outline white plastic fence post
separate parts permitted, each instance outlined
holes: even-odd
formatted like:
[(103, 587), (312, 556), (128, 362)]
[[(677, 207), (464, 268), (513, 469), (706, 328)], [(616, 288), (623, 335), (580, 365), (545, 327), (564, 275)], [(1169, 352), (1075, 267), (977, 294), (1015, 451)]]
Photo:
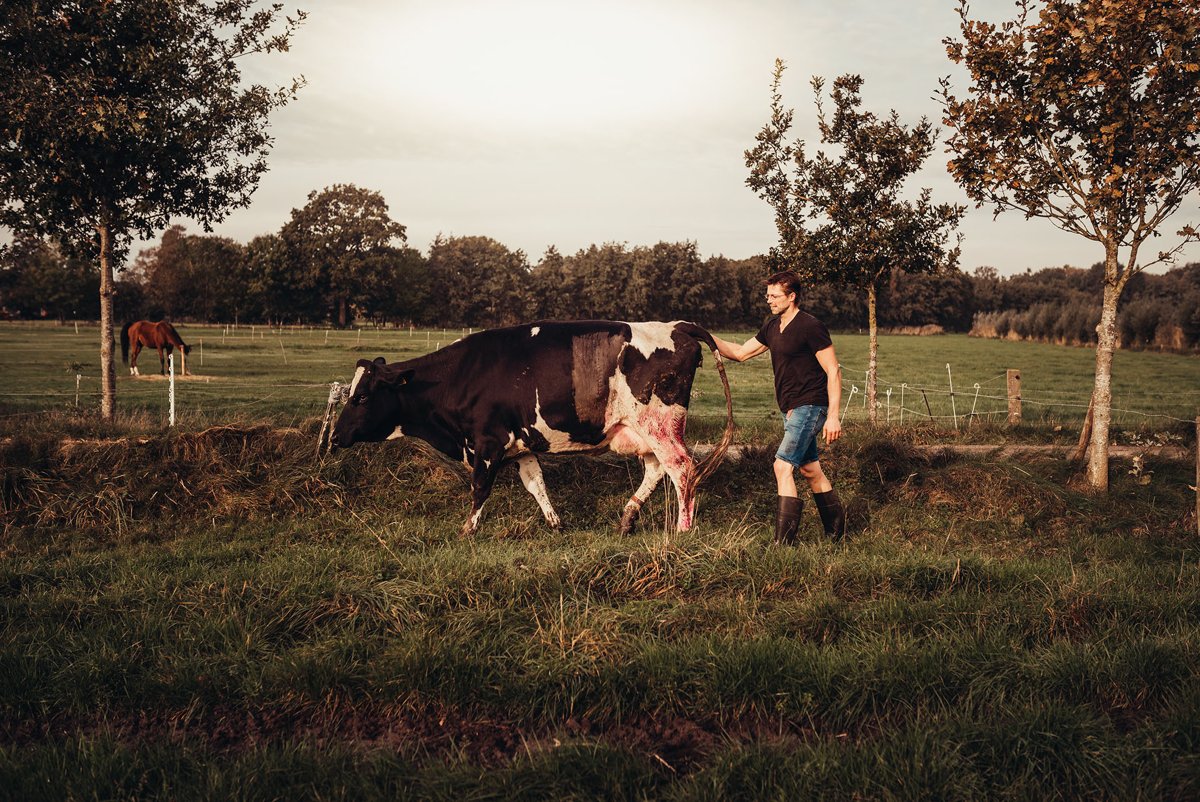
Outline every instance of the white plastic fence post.
[(168, 356), (169, 374), (169, 426), (173, 427), (176, 421), (175, 406), (175, 375), (173, 353)]
[(952, 409), (952, 418), (956, 430), (958, 429), (958, 425), (955, 407), (955, 397), (950, 363), (946, 363), (946, 368), (948, 373), (950, 390), (949, 392)]
[(843, 421), (849, 408), (852, 399), (855, 393), (857, 393), (859, 388), (855, 385), (852, 385), (851, 390), (846, 400), (846, 405), (842, 408), (841, 419), (839, 420)]

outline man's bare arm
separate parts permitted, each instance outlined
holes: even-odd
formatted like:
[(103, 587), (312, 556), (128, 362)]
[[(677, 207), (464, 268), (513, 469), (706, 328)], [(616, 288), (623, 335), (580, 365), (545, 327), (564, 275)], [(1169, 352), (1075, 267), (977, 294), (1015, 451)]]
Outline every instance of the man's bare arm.
[(832, 345), (814, 354), (827, 375), (827, 390), (829, 403), (827, 416), (823, 431), (826, 442), (831, 443), (840, 437), (841, 433), (840, 419), (841, 379), (840, 369), (833, 346)]
[(751, 338), (741, 345), (731, 343), (713, 335), (714, 340), (721, 355), (726, 358), (739, 362), (755, 357), (767, 351), (767, 347), (758, 341), (756, 337)]

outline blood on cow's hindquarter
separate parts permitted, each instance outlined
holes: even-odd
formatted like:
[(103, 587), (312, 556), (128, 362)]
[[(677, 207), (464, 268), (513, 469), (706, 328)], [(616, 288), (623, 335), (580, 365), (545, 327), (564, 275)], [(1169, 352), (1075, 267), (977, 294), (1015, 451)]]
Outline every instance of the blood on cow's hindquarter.
[(611, 431), (612, 438), (608, 444), (609, 449), (615, 453), (627, 455), (633, 454), (644, 456), (654, 453), (651, 445), (635, 431), (624, 425), (618, 424)]

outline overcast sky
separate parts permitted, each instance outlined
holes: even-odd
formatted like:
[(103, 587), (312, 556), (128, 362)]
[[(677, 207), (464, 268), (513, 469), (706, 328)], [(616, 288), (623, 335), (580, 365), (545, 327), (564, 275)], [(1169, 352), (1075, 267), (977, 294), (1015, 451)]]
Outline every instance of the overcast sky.
[[(407, 226), (409, 244), (425, 253), (435, 236), (485, 235), (526, 254), (533, 265), (551, 244), (565, 255), (605, 241), (639, 245), (693, 240), (703, 256), (747, 257), (766, 252), (776, 239), (771, 208), (745, 186), (744, 153), (767, 118), (774, 59), (785, 59), (784, 103), (796, 109), (796, 134), (817, 147), (810, 77), (856, 72), (864, 77), (864, 107), (883, 115), (893, 107), (909, 125), (924, 115), (939, 123), (938, 77), (955, 73), (940, 40), (958, 32), (955, 0), (639, 0), (314, 0), (289, 52), (250, 60), (244, 77), (281, 86), (300, 73), (309, 82), (296, 100), (271, 118), (275, 147), (251, 208), (234, 212), (215, 232), (245, 242), (259, 234), (276, 232), (311, 191), (346, 182), (383, 193), (394, 219)], [(995, 221), (989, 209), (971, 209), (963, 225), (963, 270), (991, 264), (1004, 274), (1065, 264), (1087, 266), (1104, 258), (1098, 245), (1010, 211)], [(940, 144), (913, 187), (929, 186), (938, 201), (968, 202), (944, 170), (948, 157)], [(1014, 16), (1013, 0), (972, 0), (971, 16), (997, 21)], [(1171, 232), (1200, 217), (1193, 202), (1167, 224)], [(1200, 248), (1192, 247), (1180, 261), (1200, 260)]]

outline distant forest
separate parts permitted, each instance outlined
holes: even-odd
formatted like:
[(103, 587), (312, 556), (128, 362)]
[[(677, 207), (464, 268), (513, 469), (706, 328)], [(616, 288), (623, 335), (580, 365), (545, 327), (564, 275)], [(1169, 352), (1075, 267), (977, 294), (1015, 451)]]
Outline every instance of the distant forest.
[[(700, 257), (694, 242), (633, 246), (606, 242), (565, 256), (552, 247), (535, 263), (487, 236), (438, 238), (425, 254), (408, 247), (378, 247), (347, 264), (328, 264), (289, 251), (289, 242), (277, 235), (261, 236), (244, 245), (223, 237), (190, 234), (173, 226), (158, 245), (144, 251), (118, 276), (117, 320), (144, 318), (199, 322), (488, 327), (546, 318), (689, 319), (711, 328), (743, 328), (759, 326), (766, 314), (761, 283), (768, 271), (765, 258)], [(1102, 265), (1089, 268), (1056, 267), (1004, 277), (989, 267), (940, 275), (894, 274), (879, 295), (879, 324), (885, 330), (925, 333), (943, 331), (1071, 344), (1094, 344), (1100, 309)], [(98, 318), (98, 273), (92, 261), (66, 256), (54, 243), (20, 237), (0, 255), (0, 314), (8, 318), (73, 320)], [(1200, 263), (1191, 263), (1158, 275), (1134, 275), (1121, 300), (1119, 326), (1122, 347), (1188, 351), (1200, 349)], [(866, 298), (860, 289), (817, 283), (806, 289), (801, 304), (835, 330), (854, 331), (867, 327)]]

